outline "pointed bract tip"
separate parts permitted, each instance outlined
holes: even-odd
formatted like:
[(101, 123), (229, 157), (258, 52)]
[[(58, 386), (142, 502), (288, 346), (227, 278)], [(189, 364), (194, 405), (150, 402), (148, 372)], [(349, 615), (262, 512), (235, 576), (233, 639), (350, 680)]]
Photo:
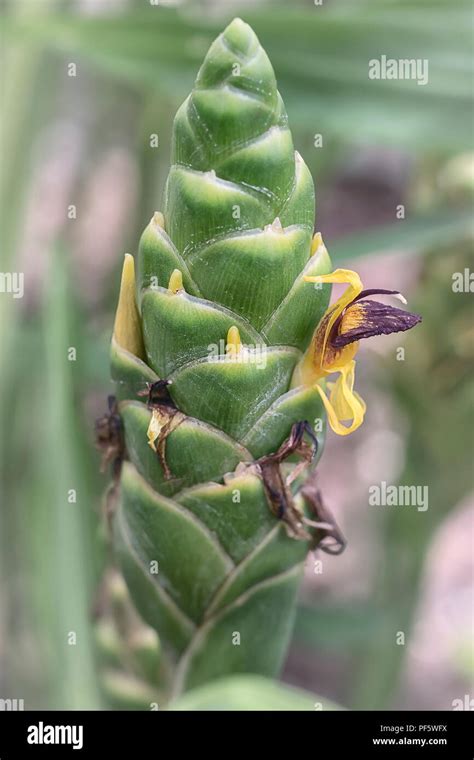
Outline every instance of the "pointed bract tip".
[(242, 348), (242, 344), (239, 329), (235, 325), (230, 327), (227, 334), (226, 353), (229, 355), (236, 355), (240, 350)]
[(133, 256), (127, 253), (124, 257), (120, 288), (119, 298), (116, 313), (113, 333), (115, 340), (120, 347), (140, 358), (144, 358), (144, 349), (140, 319), (136, 303), (135, 290), (136, 290), (135, 273), (135, 265)]
[(168, 289), (171, 293), (175, 294), (180, 291), (184, 289), (182, 276), (182, 272), (178, 269), (175, 269), (172, 273), (169, 280)]
[(231, 21), (223, 32), (222, 35), (235, 51), (245, 54), (249, 53), (254, 46), (259, 44), (255, 33), (251, 27), (240, 18), (236, 17)]
[(151, 222), (152, 220), (152, 223), (159, 227), (164, 229), (164, 217), (162, 213), (158, 211), (156, 211), (153, 216)]
[(320, 232), (316, 232), (313, 237), (311, 247), (311, 256), (315, 254), (319, 249), (320, 247), (324, 245), (321, 233)]
[(280, 220), (277, 216), (272, 223), (265, 226), (264, 229), (265, 232), (279, 233), (283, 232), (283, 228)]

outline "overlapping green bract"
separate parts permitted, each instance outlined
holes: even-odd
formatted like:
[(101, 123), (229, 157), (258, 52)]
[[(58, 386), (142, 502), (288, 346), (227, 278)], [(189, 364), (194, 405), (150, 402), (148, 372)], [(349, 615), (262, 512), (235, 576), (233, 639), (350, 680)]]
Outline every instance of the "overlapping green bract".
[[(310, 287), (302, 276), (330, 271), (324, 247), (313, 253), (314, 189), (309, 171), (294, 147), (271, 64), (250, 27), (236, 18), (211, 46), (191, 94), (175, 115), (172, 162), (166, 188), (164, 219), (156, 214), (141, 238), (137, 264), (137, 284), (146, 362), (112, 342), (112, 374), (117, 383), (128, 457), (121, 470), (121, 506), (116, 518), (118, 554), (136, 606), (178, 660), (177, 689), (188, 688), (229, 672), (257, 672), (273, 676), (281, 662), (288, 640), (297, 585), (308, 545), (288, 537), (283, 524), (271, 513), (259, 475), (241, 464), (278, 450), (296, 421), (323, 418), (319, 395), (311, 389), (290, 389), (292, 373), (328, 303), (329, 289)], [(172, 477), (167, 477), (160, 460), (148, 445), (146, 433), (151, 413), (135, 393), (157, 378), (170, 380), (170, 396), (185, 418), (166, 439), (166, 460)], [(236, 325), (243, 343), (250, 348), (234, 357), (225, 352), (227, 331)], [(182, 273), (184, 289), (176, 293), (168, 289), (169, 278), (176, 268)]]

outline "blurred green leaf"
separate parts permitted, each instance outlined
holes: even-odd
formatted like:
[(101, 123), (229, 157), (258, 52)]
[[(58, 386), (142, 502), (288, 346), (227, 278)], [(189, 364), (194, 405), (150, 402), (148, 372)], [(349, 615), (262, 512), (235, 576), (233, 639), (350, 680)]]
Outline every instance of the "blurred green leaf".
[(315, 600), (314, 605), (302, 604), (297, 609), (294, 633), (295, 640), (311, 648), (327, 651), (339, 651), (346, 648), (353, 650), (355, 646), (366, 642), (376, 635), (383, 624), (383, 611), (373, 605), (348, 603), (344, 606), (330, 606)]
[[(360, 3), (338, 2), (308, 9), (291, 8), (277, 3), (270, 11), (253, 7), (244, 14), (259, 36), (273, 63), (292, 124), (323, 133), (328, 132), (353, 141), (380, 140), (396, 144), (423, 145), (434, 143), (452, 151), (472, 143), (472, 15), (470, 3), (459, 0), (448, 5), (437, 0), (414, 0), (409, 4), (368, 0)], [(69, 56), (78, 55), (113, 75), (168, 95), (176, 101), (182, 99), (189, 89), (206, 48), (230, 17), (205, 16), (196, 9), (195, 15), (157, 6), (118, 16), (81, 18), (66, 14), (44, 16), (43, 21), (10, 20), (6, 27), (10, 36), (21, 35), (28, 41), (39, 39)], [(415, 81), (393, 80), (369, 80), (368, 61), (383, 54), (394, 59), (427, 59), (429, 63), (429, 83), (420, 87)]]
[[(91, 637), (91, 595), (95, 584), (93, 563), (87, 562), (89, 551), (93, 515), (90, 498), (90, 481), (85, 475), (79, 435), (80, 431), (75, 411), (74, 382), (75, 361), (69, 361), (69, 348), (77, 348), (72, 341), (71, 328), (73, 309), (69, 291), (66, 257), (64, 251), (58, 250), (52, 258), (48, 277), (46, 308), (44, 314), (45, 355), (45, 376), (46, 388), (41, 409), (42, 446), (38, 453), (42, 485), (41, 526), (31, 538), (36, 541), (36, 552), (42, 547), (43, 556), (39, 558), (42, 574), (42, 593), (47, 592), (48, 598), (43, 600), (46, 624), (50, 634), (51, 655), (50, 670), (55, 673), (56, 694), (54, 706), (64, 709), (91, 709), (99, 706), (95, 668)], [(75, 634), (75, 644), (71, 645), (69, 638), (70, 632)], [(73, 491), (76, 495), (72, 502), (68, 497)]]
[(376, 523), (384, 550), (379, 555), (373, 601), (385, 611), (383, 620), (384, 630), (368, 641), (364, 652), (360, 653), (358, 674), (355, 683), (353, 708), (358, 709), (380, 709), (393, 704), (407, 648), (394, 645), (394, 632), (403, 631), (409, 642), (411, 637), (427, 555), (434, 536), (449, 515), (472, 490), (472, 445), (474, 382), (474, 354), (472, 340), (472, 294), (467, 290), (456, 292), (453, 287), (453, 273), (473, 270), (472, 241), (453, 238), (440, 254), (436, 245), (423, 261), (422, 286), (413, 308), (424, 316), (420, 328), (407, 336), (405, 347), (407, 361), (397, 363), (390, 370), (391, 385), (387, 390), (397, 401), (410, 422), (406, 445), (405, 467), (400, 479), (401, 484), (427, 487), (429, 495), (426, 512), (415, 509), (387, 509), (377, 512)]
[(262, 677), (250, 675), (241, 675), (214, 681), (200, 688), (190, 691), (186, 695), (171, 703), (169, 710), (210, 710), (263, 711), (295, 711), (338, 710), (343, 709), (331, 702), (313, 694)]
[[(11, 652), (8, 659), (7, 683), (16, 691), (20, 685), (28, 708), (71, 709), (91, 709), (100, 707), (96, 677), (96, 665), (91, 636), (91, 606), (101, 555), (96, 539), (98, 496), (97, 479), (90, 467), (90, 442), (86, 441), (76, 408), (77, 383), (81, 373), (76, 369), (82, 358), (76, 331), (80, 323), (69, 289), (65, 251), (58, 251), (48, 263), (47, 293), (41, 314), (34, 324), (20, 311), (14, 342), (7, 357), (8, 373), (3, 372), (1, 395), (2, 409), (2, 438), (7, 443), (2, 452), (2, 562), (6, 571), (7, 610), (4, 616)], [(69, 347), (77, 348), (77, 361), (68, 361)], [(78, 497), (73, 501), (71, 488)]]
[(129, 674), (124, 673), (123, 670), (116, 670), (108, 669), (102, 676), (104, 691), (113, 709), (124, 710), (150, 710), (152, 705), (157, 704), (160, 706), (160, 698), (156, 691), (147, 683)]
[(448, 213), (442, 212), (398, 221), (390, 225), (382, 226), (360, 233), (337, 239), (331, 243), (330, 250), (332, 261), (343, 262), (368, 254), (380, 253), (394, 250), (405, 250), (421, 252), (432, 246), (440, 247), (448, 244), (454, 240), (459, 240), (473, 231), (472, 211), (453, 211)]

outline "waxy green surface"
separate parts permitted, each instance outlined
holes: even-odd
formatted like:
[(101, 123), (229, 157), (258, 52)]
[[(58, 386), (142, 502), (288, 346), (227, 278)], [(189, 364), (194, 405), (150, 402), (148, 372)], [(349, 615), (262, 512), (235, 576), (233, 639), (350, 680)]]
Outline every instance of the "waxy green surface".
[[(288, 120), (270, 62), (250, 27), (236, 18), (210, 48), (191, 93), (176, 115), (173, 133), (172, 163), (165, 191), (164, 220), (156, 214), (141, 238), (137, 260), (137, 292), (147, 363), (112, 345), (112, 375), (117, 384), (127, 449), (120, 482), (120, 504), (115, 522), (118, 556), (133, 599), (143, 618), (159, 632), (162, 642), (176, 662), (176, 693), (225, 674), (251, 672), (274, 676), (281, 665), (290, 636), (296, 595), (308, 544), (288, 537), (283, 523), (270, 512), (261, 481), (251, 464), (254, 459), (276, 451), (289, 435), (293, 423), (305, 419), (313, 426), (325, 416), (317, 391), (290, 387), (292, 374), (328, 304), (330, 289), (304, 284), (303, 275), (330, 272), (330, 262), (324, 248), (311, 255), (314, 220), (314, 186), (306, 164), (294, 150)], [(185, 416), (166, 439), (166, 460), (172, 476), (167, 480), (159, 457), (149, 448), (146, 433), (151, 413), (136, 392), (158, 378), (170, 380), (169, 391), (176, 406)], [(226, 334), (233, 324), (239, 328), (242, 343), (249, 347), (237, 360), (225, 353)], [(168, 290), (169, 277), (176, 268), (182, 272), (184, 290), (173, 293)], [(317, 433), (321, 449), (324, 430)]]

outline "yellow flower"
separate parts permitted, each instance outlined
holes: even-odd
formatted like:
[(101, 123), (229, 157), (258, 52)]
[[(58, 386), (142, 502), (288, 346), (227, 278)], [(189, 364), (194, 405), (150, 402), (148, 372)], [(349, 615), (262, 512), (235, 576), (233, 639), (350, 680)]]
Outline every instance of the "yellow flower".
[[(349, 435), (363, 423), (366, 407), (363, 400), (354, 390), (356, 356), (360, 339), (379, 334), (387, 334), (409, 329), (421, 321), (421, 316), (374, 301), (364, 300), (368, 296), (378, 294), (393, 295), (407, 303), (398, 291), (378, 289), (364, 290), (359, 275), (352, 270), (338, 269), (331, 274), (305, 277), (306, 282), (321, 283), (340, 283), (349, 285), (342, 296), (328, 308), (317, 327), (308, 350), (295, 371), (292, 385), (314, 386), (319, 393), (326, 409), (331, 427), (338, 435)], [(326, 383), (325, 378), (334, 373), (340, 373), (336, 381)]]

